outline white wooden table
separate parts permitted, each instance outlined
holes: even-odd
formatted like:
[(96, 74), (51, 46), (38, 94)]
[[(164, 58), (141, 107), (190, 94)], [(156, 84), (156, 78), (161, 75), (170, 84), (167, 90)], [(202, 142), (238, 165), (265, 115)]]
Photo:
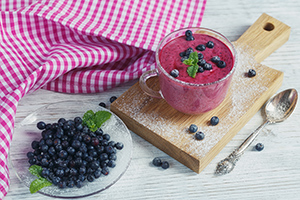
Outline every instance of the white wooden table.
[[(227, 199), (300, 199), (300, 125), (299, 121), (300, 115), (300, 104), (288, 120), (280, 124), (268, 126), (258, 137), (252, 146), (247, 150), (238, 163), (234, 171), (227, 175), (219, 177), (214, 175), (216, 164), (233, 150), (258, 126), (264, 121), (262, 115), (259, 111), (201, 173), (197, 174), (152, 145), (132, 132), (133, 144), (133, 156), (132, 161), (127, 171), (118, 182), (108, 189), (85, 199), (187, 199), (206, 199), (210, 200)], [(299, 63), (300, 55), (300, 2), (296, 0), (279, 1), (275, 0), (258, 1), (254, 0), (231, 0), (227, 1), (217, 0), (208, 0), (202, 26), (214, 29), (226, 35), (230, 40), (235, 41), (264, 12), (292, 27), (289, 41), (265, 60), (263, 64), (284, 72), (284, 80), (280, 91), (289, 88), (296, 88), (300, 93), (300, 68)], [(98, 103), (102, 101), (108, 102), (110, 97), (114, 95), (119, 96), (137, 81), (136, 80), (100, 94), (65, 94), (42, 90), (27, 95), (19, 102), (16, 119), (16, 123), (20, 122), (24, 117), (34, 110), (53, 102), (78, 99)], [(10, 189), (4, 200), (16, 199), (29, 200), (47, 199), (53, 198), (37, 194), (30, 194), (29, 190), (18, 179), (10, 166)], [(151, 165), (153, 157), (160, 157), (170, 163), (170, 168), (166, 170), (161, 170)], [(252, 147), (258, 142), (264, 143), (265, 148), (262, 152), (253, 151)]]

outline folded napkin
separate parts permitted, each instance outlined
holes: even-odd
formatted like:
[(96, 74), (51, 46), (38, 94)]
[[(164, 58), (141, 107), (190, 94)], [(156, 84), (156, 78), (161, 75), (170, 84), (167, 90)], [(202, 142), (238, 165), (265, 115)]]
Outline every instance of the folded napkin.
[(9, 177), (7, 165), (7, 158), (11, 141), (13, 137), (14, 119), (18, 103), (23, 96), (40, 88), (67, 93), (90, 93), (101, 92), (130, 80), (138, 78), (144, 71), (155, 68), (155, 59), (154, 52), (160, 40), (168, 33), (179, 28), (191, 26), (200, 26), (205, 6), (206, 0), (123, 0), (1, 0), (0, 7), (0, 66), (0, 104), (0, 152), (0, 200), (7, 194), (9, 186)]

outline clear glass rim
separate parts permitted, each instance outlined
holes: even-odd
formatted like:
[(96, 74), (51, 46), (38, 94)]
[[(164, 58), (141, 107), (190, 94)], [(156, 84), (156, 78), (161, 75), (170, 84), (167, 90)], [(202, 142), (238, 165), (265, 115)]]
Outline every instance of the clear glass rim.
[[(207, 86), (219, 83), (227, 79), (234, 73), (236, 66), (237, 62), (236, 51), (234, 46), (230, 40), (227, 37), (220, 33), (211, 29), (203, 27), (187, 27), (185, 28), (181, 28), (173, 31), (165, 36), (160, 42), (156, 50), (155, 54), (156, 60), (156, 64), (157, 66), (163, 73), (165, 75), (169, 78), (179, 83), (184, 85), (195, 86)], [(170, 35), (183, 31), (186, 30), (200, 30), (210, 32), (219, 36), (225, 40), (228, 44), (225, 45), (229, 45), (233, 55), (234, 60), (232, 69), (231, 70), (228, 74), (221, 79), (213, 82), (199, 84), (186, 82), (184, 81), (179, 80), (173, 77), (168, 73), (165, 70), (161, 65), (161, 64), (159, 60), (159, 53), (161, 46), (165, 40), (169, 38)]]

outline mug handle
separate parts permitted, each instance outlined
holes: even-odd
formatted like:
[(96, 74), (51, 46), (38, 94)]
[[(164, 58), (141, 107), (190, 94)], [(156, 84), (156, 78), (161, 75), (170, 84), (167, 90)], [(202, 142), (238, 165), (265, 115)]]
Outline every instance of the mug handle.
[(142, 90), (148, 95), (152, 97), (162, 99), (162, 95), (161, 95), (160, 91), (156, 91), (151, 89), (148, 87), (146, 82), (149, 78), (153, 77), (158, 76), (158, 74), (156, 70), (157, 69), (152, 69), (154, 70), (150, 70), (145, 72), (141, 75), (139, 80), (139, 84)]

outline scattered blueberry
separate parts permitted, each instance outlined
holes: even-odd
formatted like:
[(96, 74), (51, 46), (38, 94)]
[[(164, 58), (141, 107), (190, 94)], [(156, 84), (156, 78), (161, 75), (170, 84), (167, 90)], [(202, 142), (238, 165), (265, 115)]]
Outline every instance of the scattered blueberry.
[(159, 157), (155, 157), (152, 162), (154, 166), (158, 166), (158, 167), (162, 165), (162, 161), (161, 160)]
[(252, 77), (256, 76), (256, 71), (253, 69), (249, 69), (248, 73), (248, 77)]
[(203, 51), (206, 49), (205, 45), (201, 44), (197, 46), (196, 45), (196, 50)]
[(220, 61), (220, 57), (219, 56), (215, 56), (211, 58), (211, 61), (214, 63), (218, 63)]
[(208, 48), (213, 48), (214, 47), (214, 43), (212, 41), (208, 41), (206, 45)]
[(170, 73), (171, 76), (175, 78), (179, 76), (179, 71), (177, 69), (173, 69)]
[(195, 133), (198, 129), (197, 125), (193, 124), (191, 124), (189, 128), (189, 130), (191, 133)]
[(113, 97), (110, 97), (109, 101), (111, 102), (109, 103), (112, 103), (118, 98), (115, 96), (111, 96)]
[(195, 135), (195, 138), (198, 140), (203, 140), (205, 136), (203, 132), (199, 131), (201, 132), (197, 132)]
[(167, 161), (163, 161), (161, 165), (162, 168), (164, 169), (168, 169), (169, 167), (169, 163)]
[(213, 126), (217, 125), (219, 122), (219, 118), (217, 116), (213, 116), (210, 120), (210, 124)]
[(221, 60), (217, 62), (217, 67), (222, 68), (226, 67), (226, 62), (225, 62)]
[(264, 145), (261, 143), (257, 143), (255, 147), (256, 150), (258, 151), (262, 151), (264, 149)]
[(103, 102), (101, 102), (100, 101), (99, 106), (106, 108), (106, 104)]

